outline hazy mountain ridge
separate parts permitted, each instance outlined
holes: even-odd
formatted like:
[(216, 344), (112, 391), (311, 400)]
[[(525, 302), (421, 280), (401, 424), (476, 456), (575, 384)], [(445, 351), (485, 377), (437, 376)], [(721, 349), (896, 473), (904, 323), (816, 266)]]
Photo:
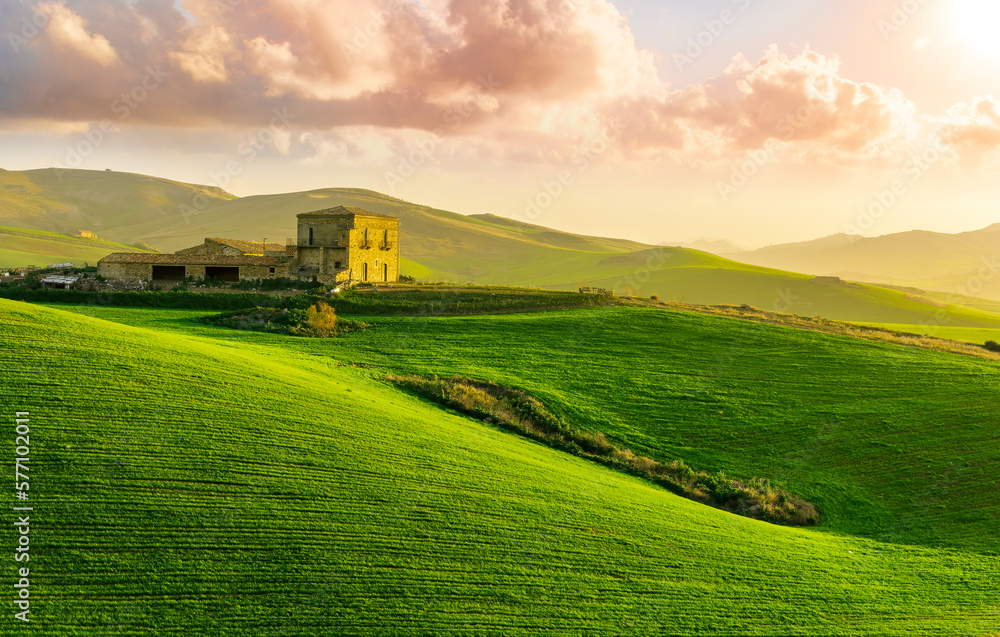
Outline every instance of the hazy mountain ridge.
[(826, 276), (837, 276), (876, 283), (921, 288), (1000, 299), (1000, 223), (979, 230), (953, 234), (916, 230), (870, 238), (839, 234), (811, 241), (776, 245), (738, 254), (738, 260), (749, 264)]

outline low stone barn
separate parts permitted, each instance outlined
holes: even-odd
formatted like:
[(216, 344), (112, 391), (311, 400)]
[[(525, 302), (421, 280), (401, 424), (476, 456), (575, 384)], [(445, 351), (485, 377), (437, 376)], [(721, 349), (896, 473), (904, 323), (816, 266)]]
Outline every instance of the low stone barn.
[(135, 283), (143, 281), (179, 281), (189, 276), (196, 278), (215, 279), (221, 282), (236, 282), (242, 279), (274, 278), (287, 275), (286, 259), (282, 257), (209, 255), (128, 253), (114, 253), (100, 260), (98, 264), (98, 274), (110, 280)]
[(393, 282), (399, 279), (399, 219), (349, 206), (298, 214), (297, 238), (287, 240), (286, 245), (206, 237), (204, 243), (172, 254), (113, 253), (98, 262), (98, 274), (110, 280), (130, 283), (179, 281), (187, 277), (214, 279), (224, 282), (234, 282), (245, 279), (279, 278), (314, 279), (327, 284), (346, 284), (360, 282)]

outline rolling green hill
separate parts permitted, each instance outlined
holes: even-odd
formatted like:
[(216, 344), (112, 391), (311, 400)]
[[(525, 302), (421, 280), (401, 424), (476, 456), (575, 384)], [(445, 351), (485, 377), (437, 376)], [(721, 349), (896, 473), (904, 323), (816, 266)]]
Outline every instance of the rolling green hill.
[(623, 252), (648, 247), (636, 242), (580, 236), (515, 222), (490, 215), (467, 216), (414, 204), (363, 189), (335, 188), (305, 192), (237, 198), (217, 188), (187, 184), (138, 174), (97, 171), (47, 169), (21, 172), (0, 171), (0, 224), (70, 233), (86, 228), (112, 240), (128, 243), (143, 240), (168, 253), (200, 243), (206, 236), (223, 236), (236, 239), (259, 240), (265, 236), (278, 241), (294, 232), (296, 214), (339, 205), (351, 205), (399, 217), (406, 236), (405, 257), (418, 260), (431, 255), (447, 257), (474, 252), (486, 257), (507, 255), (536, 246), (603, 252)]
[(67, 170), (53, 168), (24, 171), (0, 170), (0, 225), (72, 234), (79, 230), (89, 230), (109, 240), (130, 244), (142, 239), (150, 230), (179, 217), (183, 206), (202, 207), (233, 199), (233, 195), (213, 187), (187, 184), (149, 176), (107, 171)]
[(96, 239), (79, 238), (57, 233), (0, 226), (0, 267), (19, 267), (32, 265), (42, 267), (56, 263), (70, 262), (78, 266), (88, 263), (92, 265), (112, 251), (119, 252), (141, 252), (145, 251), (133, 246)]
[[(191, 321), (203, 312), (84, 307), (75, 310), (115, 321), (0, 300), (0, 402), (31, 413), (32, 500), (41, 521), (32, 539), (33, 633), (43, 635), (146, 634), (443, 634), (986, 635), (1000, 622), (1000, 558), (983, 553), (995, 546), (995, 445), (977, 445), (995, 430), (996, 370), (988, 362), (683, 313), (631, 308), (480, 317), (380, 319), (375, 329), (334, 340), (297, 339), (210, 327)], [(699, 506), (653, 486), (447, 412), (388, 385), (368, 365), (391, 369), (467, 373), (523, 386), (582, 423), (647, 449), (734, 472), (769, 473), (821, 502), (829, 521), (818, 531), (777, 527)]]
[[(7, 223), (24, 227), (57, 227), (68, 233), (77, 230), (82, 217), (107, 238), (130, 243), (141, 240), (168, 252), (201, 243), (206, 235), (251, 240), (279, 240), (293, 232), (297, 213), (348, 204), (401, 219), (401, 272), (426, 280), (536, 286), (568, 290), (583, 286), (606, 287), (622, 294), (659, 297), (699, 304), (742, 304), (799, 315), (873, 323), (944, 325), (953, 328), (1000, 329), (1000, 315), (931, 300), (923, 296), (835, 281), (815, 280), (809, 276), (740, 263), (687, 248), (649, 246), (625, 240), (581, 236), (490, 215), (467, 216), (410, 203), (367, 190), (344, 188), (238, 198), (215, 189), (125, 173), (47, 170), (0, 173), (0, 193), (5, 193), (7, 209), (17, 212)], [(41, 249), (23, 245), (23, 252)]]

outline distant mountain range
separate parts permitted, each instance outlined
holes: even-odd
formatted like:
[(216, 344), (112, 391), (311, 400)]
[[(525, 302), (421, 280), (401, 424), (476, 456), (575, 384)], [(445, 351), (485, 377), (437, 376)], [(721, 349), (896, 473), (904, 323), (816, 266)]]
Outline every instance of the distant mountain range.
[(721, 253), (746, 263), (819, 275), (831, 275), (853, 280), (930, 289), (953, 293), (1000, 299), (1000, 223), (975, 231), (951, 234), (922, 231), (912, 231), (869, 238), (839, 234), (812, 241), (770, 246), (757, 250), (735, 254)]

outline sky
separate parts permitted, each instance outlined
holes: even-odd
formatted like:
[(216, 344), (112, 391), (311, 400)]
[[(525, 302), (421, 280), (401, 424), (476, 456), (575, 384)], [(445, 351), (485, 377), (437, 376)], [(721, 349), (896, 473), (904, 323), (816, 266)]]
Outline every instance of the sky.
[(339, 187), (368, 188), (409, 201), (466, 214), (490, 213), (563, 230), (661, 243), (724, 238), (746, 248), (844, 233), (874, 236), (915, 229), (960, 233), (1000, 222), (1000, 3), (990, 0), (255, 0), (3, 0), (0, 11), (0, 167), (13, 170), (53, 167), (129, 171), (222, 188), (239, 196)]

